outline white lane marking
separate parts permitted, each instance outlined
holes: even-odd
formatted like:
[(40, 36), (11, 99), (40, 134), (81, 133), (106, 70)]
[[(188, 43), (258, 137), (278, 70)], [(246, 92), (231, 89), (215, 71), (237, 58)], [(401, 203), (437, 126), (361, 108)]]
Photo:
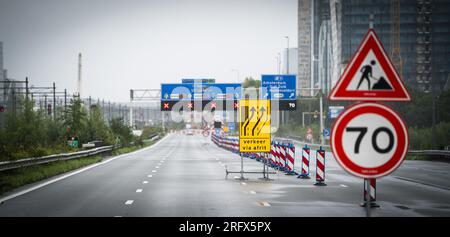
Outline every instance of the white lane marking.
[(245, 182), (241, 182), (242, 185), (246, 186), (247, 184)]
[(258, 203), (261, 204), (259, 205), (266, 207), (270, 207), (271, 206), (268, 202), (264, 201)]
[(144, 190), (142, 189), (137, 189), (136, 192), (138, 193), (140, 193)]
[(157, 166), (154, 168), (158, 169), (161, 167)]
[(159, 161), (162, 163), (164, 163), (164, 160)]
[(238, 176), (234, 176), (234, 179), (238, 179), (239, 177)]
[(129, 153), (120, 155), (101, 162), (99, 163), (94, 164), (81, 169), (59, 177), (48, 181), (25, 190), (12, 194), (1, 199), (0, 198), (0, 203), (4, 202), (11, 199), (25, 194), (48, 185), (54, 183), (72, 176), (86, 171), (96, 167), (113, 161), (120, 158), (127, 156), (136, 154), (147, 150), (153, 148), (165, 140), (169, 137), (171, 137), (172, 136), (168, 135), (154, 144), (148, 147)]
[(150, 178), (153, 176), (151, 175), (146, 176)]
[(252, 191), (249, 192), (252, 194), (256, 194), (256, 192), (252, 190)]
[(125, 205), (130, 205), (135, 201), (133, 200), (127, 200), (125, 203)]
[(156, 173), (158, 171), (156, 170), (152, 170), (153, 173)]
[(141, 183), (146, 184), (148, 183), (148, 181), (144, 181)]
[(116, 217), (123, 217), (121, 216), (113, 216)]
[(162, 166), (162, 163), (159, 163), (158, 166)]
[(349, 186), (342, 184), (339, 185), (342, 187), (347, 188)]

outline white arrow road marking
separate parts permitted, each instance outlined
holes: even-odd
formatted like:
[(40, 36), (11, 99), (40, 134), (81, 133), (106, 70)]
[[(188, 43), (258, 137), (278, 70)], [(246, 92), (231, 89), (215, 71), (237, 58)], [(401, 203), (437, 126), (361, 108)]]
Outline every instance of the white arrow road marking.
[(135, 201), (133, 200), (127, 200), (125, 203), (125, 205), (130, 205)]

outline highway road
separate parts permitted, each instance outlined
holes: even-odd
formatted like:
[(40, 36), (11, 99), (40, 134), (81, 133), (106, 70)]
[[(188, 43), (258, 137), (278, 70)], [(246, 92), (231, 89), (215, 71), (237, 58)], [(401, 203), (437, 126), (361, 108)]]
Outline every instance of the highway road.
[[(304, 180), (278, 172), (271, 176), (272, 181), (260, 181), (261, 174), (252, 174), (244, 175), (249, 179), (244, 181), (236, 180), (234, 175), (225, 176), (225, 167), (234, 171), (240, 171), (240, 160), (239, 156), (216, 146), (209, 139), (199, 135), (170, 134), (153, 146), (132, 153), (106, 159), (100, 163), (66, 174), (18, 189), (0, 198), (0, 216), (102, 216), (111, 217), (152, 216), (180, 216), (184, 217), (211, 216), (237, 217), (246, 216), (274, 216), (278, 217), (295, 216), (365, 216), (365, 209), (359, 206), (362, 200), (363, 186), (362, 180), (348, 174), (339, 167), (329, 152), (326, 157), (326, 186), (322, 187), (314, 186), (314, 179)], [(372, 210), (372, 216), (450, 216), (450, 164), (441, 162), (405, 161), (397, 171), (389, 176), (378, 180), (377, 195), (377, 202), (381, 207)], [(245, 159), (244, 166), (246, 171), (262, 171), (262, 164), (252, 159)], [(296, 153), (296, 170), (300, 167), (300, 152)], [(299, 151), (301, 144), (296, 144)], [(312, 178), (315, 175), (312, 167)]]

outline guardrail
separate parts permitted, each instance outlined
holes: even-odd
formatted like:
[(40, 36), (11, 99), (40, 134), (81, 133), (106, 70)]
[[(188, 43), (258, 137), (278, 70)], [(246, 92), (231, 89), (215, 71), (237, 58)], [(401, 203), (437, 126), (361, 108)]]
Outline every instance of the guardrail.
[[(46, 156), (33, 158), (19, 159), (21, 160), (0, 162), (0, 171), (3, 171), (13, 169), (41, 164), (48, 163), (61, 160), (67, 160), (86, 157), (112, 151), (116, 147), (112, 146), (104, 146), (100, 147), (82, 151), (69, 153), (57, 154)], [(149, 141), (154, 141), (160, 137), (158, 133), (156, 133), (149, 136)]]
[(103, 153), (112, 151), (115, 146), (105, 146), (92, 149), (76, 152), (70, 153), (56, 154), (47, 156), (32, 158), (21, 159), (16, 161), (12, 161), (0, 162), (0, 171), (8, 170), (13, 169), (29, 166), (40, 164), (48, 163), (61, 160), (67, 160), (79, 158), (86, 157)]
[(440, 156), (450, 158), (450, 150), (410, 150), (409, 149), (408, 154), (414, 155), (418, 155), (435, 156)]
[[(408, 150), (408, 154), (413, 155), (436, 156), (450, 158), (450, 150)], [(319, 144), (309, 143), (299, 140), (301, 138), (297, 136), (293, 136), (289, 135), (285, 137), (278, 137), (276, 138), (283, 139), (290, 139), (298, 143), (307, 145), (311, 147), (319, 147), (321, 146), (325, 148), (330, 148), (330, 145), (323, 145)]]

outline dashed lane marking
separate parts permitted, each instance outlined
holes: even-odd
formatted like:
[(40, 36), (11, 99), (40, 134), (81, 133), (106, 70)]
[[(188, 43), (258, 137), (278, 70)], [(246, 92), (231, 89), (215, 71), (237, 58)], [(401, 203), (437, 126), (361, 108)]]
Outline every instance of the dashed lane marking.
[(148, 183), (148, 181), (144, 181), (141, 183), (146, 184)]
[(152, 170), (153, 174), (154, 173), (158, 172), (156, 170)]
[(151, 175), (146, 176), (150, 178), (153, 176)]
[(138, 193), (140, 193), (144, 190), (142, 189), (137, 189), (136, 192)]
[(35, 190), (67, 178), (81, 173), (91, 169), (108, 163), (118, 159), (124, 157), (140, 153), (154, 148), (171, 136), (169, 135), (170, 136), (166, 136), (154, 144), (148, 147), (132, 152), (120, 155), (101, 162), (86, 167), (76, 171), (71, 172), (67, 174), (50, 180), (22, 191), (15, 193), (0, 199), (0, 203), (1, 203), (14, 198)]
[(342, 187), (347, 188), (349, 186), (342, 184), (339, 185)]
[(259, 205), (266, 207), (270, 207), (271, 206), (268, 202), (264, 201), (260, 201), (262, 202), (259, 202)]
[(252, 191), (249, 192), (252, 194), (256, 194), (256, 192), (252, 190)]

